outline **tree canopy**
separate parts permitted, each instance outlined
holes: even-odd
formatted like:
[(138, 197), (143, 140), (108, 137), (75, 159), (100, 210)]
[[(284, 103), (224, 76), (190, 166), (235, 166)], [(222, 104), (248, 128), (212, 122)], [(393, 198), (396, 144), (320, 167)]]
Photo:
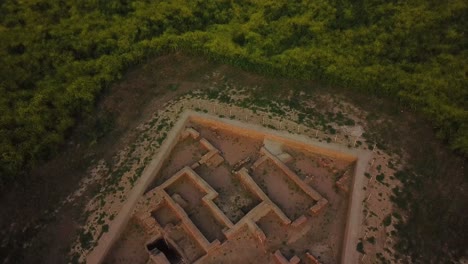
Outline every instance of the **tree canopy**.
[(310, 1), (262, 0), (231, 1), (227, 0), (172, 0), (154, 1), (104, 0), (84, 1), (41, 0), (22, 1), (7, 0), (0, 3), (0, 144), (0, 170), (2, 184), (12, 180), (15, 176), (54, 154), (78, 119), (91, 111), (99, 94), (122, 75), (124, 71), (151, 55), (177, 50), (199, 54), (247, 69), (267, 74), (280, 74), (286, 77), (312, 79), (360, 92), (392, 97), (422, 113), (432, 122), (438, 133), (453, 149), (466, 155), (468, 151), (468, 84), (466, 75), (468, 58), (466, 33), (467, 23), (467, 2), (462, 0), (444, 1), (322, 0)]

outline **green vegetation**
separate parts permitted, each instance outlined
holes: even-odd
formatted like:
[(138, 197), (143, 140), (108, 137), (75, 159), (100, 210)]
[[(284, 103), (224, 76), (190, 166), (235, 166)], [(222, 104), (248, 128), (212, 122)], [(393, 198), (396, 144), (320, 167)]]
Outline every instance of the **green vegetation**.
[[(436, 150), (424, 155), (415, 155), (409, 168), (399, 171), (394, 176), (404, 184), (403, 190), (397, 187), (393, 189), (392, 201), (400, 208), (408, 212), (408, 218), (401, 222), (402, 216), (397, 213), (393, 213), (394, 221), (398, 236), (397, 251), (404, 256), (409, 256), (418, 263), (441, 262), (447, 261), (447, 255), (452, 256), (450, 263), (457, 263), (457, 259), (466, 255), (467, 227), (465, 212), (468, 207), (468, 195), (466, 191), (468, 170), (465, 160), (457, 160), (452, 157), (448, 158), (444, 152)], [(389, 214), (388, 219), (393, 218)], [(420, 151), (422, 147), (416, 149)]]
[(365, 254), (363, 242), (361, 241), (357, 244), (356, 249), (357, 251), (363, 254)]
[(376, 176), (376, 180), (382, 183), (383, 183), (383, 182), (385, 175), (382, 173), (381, 173)]
[(83, 249), (88, 249), (93, 247), (93, 238), (92, 233), (88, 232), (90, 231), (84, 231), (84, 230), (80, 233), (79, 237), (79, 241)]
[(466, 31), (468, 24), (464, 18), (468, 4), (464, 1), (377, 1), (314, 1), (309, 3), (284, 1), (203, 1), (199, 0), (177, 1), (97, 1), (93, 2), (23, 1), (7, 0), (0, 3), (0, 92), (3, 96), (0, 100), (0, 172), (3, 184), (12, 181), (15, 176), (54, 154), (78, 120), (90, 112), (99, 96), (130, 67), (155, 54), (178, 50), (205, 55), (210, 58), (262, 73), (315, 80), (382, 96), (390, 96), (425, 114), (439, 131), (439, 135), (450, 143), (453, 149), (468, 153), (468, 130), (466, 62), (468, 58)]
[(110, 225), (106, 224), (102, 226), (102, 232), (105, 233), (109, 231), (109, 226)]
[(386, 216), (383, 220), (382, 223), (385, 227), (386, 227), (390, 225), (392, 223), (392, 219), (391, 215)]

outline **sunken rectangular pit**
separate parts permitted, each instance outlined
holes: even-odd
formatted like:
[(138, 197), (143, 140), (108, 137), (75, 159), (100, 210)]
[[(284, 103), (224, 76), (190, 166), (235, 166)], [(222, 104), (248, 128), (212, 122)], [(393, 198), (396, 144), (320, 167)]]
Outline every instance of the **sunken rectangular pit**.
[(228, 165), (227, 164), (223, 164), (215, 168), (204, 166), (200, 166), (195, 171), (219, 194), (213, 201), (228, 218), (234, 225), (256, 206), (260, 204), (261, 200), (244, 187), (238, 178), (233, 175)]
[(186, 168), (180, 171), (174, 180), (164, 184), (163, 189), (178, 206), (180, 206), (188, 217), (210, 243), (216, 240), (223, 241), (226, 240), (222, 231), (224, 227), (222, 223), (213, 215), (213, 211), (207, 201), (211, 197), (216, 195), (213, 189), (194, 172), (186, 167)]
[(252, 170), (251, 176), (257, 184), (268, 197), (285, 213), (287, 217), (293, 221), (308, 211), (316, 202), (309, 196), (281, 170), (277, 168), (273, 162), (267, 160), (259, 166)]
[(176, 212), (169, 206), (167, 202), (163, 202), (158, 208), (151, 212), (151, 215), (163, 229), (167, 224), (176, 225), (181, 221)]

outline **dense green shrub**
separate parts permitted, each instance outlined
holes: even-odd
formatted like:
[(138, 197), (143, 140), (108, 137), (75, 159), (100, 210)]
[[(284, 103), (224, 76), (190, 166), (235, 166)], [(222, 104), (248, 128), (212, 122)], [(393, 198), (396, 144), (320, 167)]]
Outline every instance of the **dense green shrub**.
[(463, 1), (419, 1), (408, 3), (404, 1), (313, 1), (309, 2), (273, 1), (244, 1), (240, 2), (207, 0), (167, 1), (74, 1), (70, 2), (37, 0), (26, 1), (7, 0), (0, 3), (0, 116), (0, 172), (3, 184), (55, 152), (77, 120), (91, 110), (98, 95), (132, 65), (139, 64), (145, 57), (164, 52), (178, 50), (204, 55), (213, 59), (265, 74), (280, 74), (288, 77), (320, 80), (327, 83), (381, 96), (391, 96), (421, 112), (431, 120), (442, 138), (448, 141), (454, 149), (468, 154), (468, 130), (466, 62), (467, 56), (466, 20), (467, 4)]

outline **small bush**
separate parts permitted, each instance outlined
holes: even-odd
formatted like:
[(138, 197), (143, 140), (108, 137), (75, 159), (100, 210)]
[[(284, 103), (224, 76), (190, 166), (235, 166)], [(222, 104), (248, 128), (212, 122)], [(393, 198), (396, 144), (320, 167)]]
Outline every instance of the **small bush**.
[(382, 222), (385, 227), (389, 226), (392, 222), (392, 220), (391, 215), (388, 215), (388, 216), (384, 218)]
[(362, 242), (361, 240), (357, 245), (356, 250), (361, 253), (364, 254), (365, 254), (364, 247), (363, 243)]
[(376, 180), (382, 183), (384, 179), (385, 175), (382, 173), (376, 176)]

